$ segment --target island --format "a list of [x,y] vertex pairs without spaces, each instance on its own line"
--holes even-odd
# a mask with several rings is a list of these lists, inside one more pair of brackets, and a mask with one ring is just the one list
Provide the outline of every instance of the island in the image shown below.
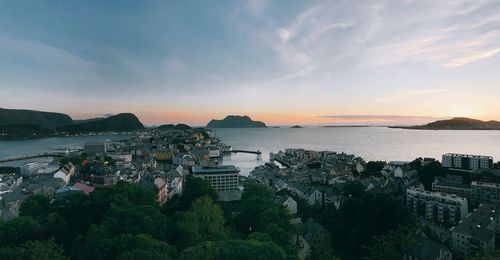
[[500,130],[500,122],[496,121],[483,121],[475,119],[468,118],[462,117],[457,117],[451,119],[445,120],[441,120],[430,123],[425,125],[417,126],[392,126],[391,128],[411,129],[422,130]]
[[304,127],[297,125],[295,125],[290,128],[299,129],[297,128],[302,128]]
[[212,119],[207,125],[207,128],[265,128],[266,124],[264,122],[258,121],[253,121],[250,117],[246,116],[245,116],[230,115],[221,120]]

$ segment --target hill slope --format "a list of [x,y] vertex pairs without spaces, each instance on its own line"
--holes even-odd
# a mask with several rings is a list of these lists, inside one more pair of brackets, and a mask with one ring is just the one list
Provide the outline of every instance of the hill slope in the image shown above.
[[460,117],[456,117],[458,118],[454,118],[447,120],[442,120],[434,122],[421,126],[401,127],[397,127],[400,128],[411,129],[434,130],[500,130],[500,122],[496,121],[484,121],[468,118]]
[[10,125],[0,125],[0,139],[15,139],[36,138],[47,137],[53,135],[55,130],[46,129],[37,125],[29,124],[12,124]]
[[53,129],[65,125],[70,125],[74,123],[70,116],[61,113],[47,112],[38,111],[30,110],[10,109],[6,109],[0,108],[0,125],[14,125],[27,124],[36,125],[45,128],[49,129]]
[[96,132],[117,131],[121,132],[124,131],[128,131],[139,130],[144,128],[144,126],[134,114],[130,113],[123,113],[99,120],[58,127],[56,130],[61,132],[74,133]]
[[213,119],[207,124],[207,128],[261,128],[266,127],[265,123],[258,121],[253,121],[250,117],[246,116],[239,116],[231,115],[226,117],[222,120],[217,120]]

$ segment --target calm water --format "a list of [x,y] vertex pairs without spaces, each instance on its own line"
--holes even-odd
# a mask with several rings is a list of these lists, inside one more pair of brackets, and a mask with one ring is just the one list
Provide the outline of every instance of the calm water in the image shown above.
[[327,150],[352,154],[362,157],[366,160],[407,161],[420,157],[429,157],[441,159],[442,154],[451,152],[456,153],[465,153],[489,155],[493,156],[496,161],[500,160],[500,131],[440,131],[393,129],[382,127],[354,127],[350,128],[342,127],[335,128],[312,127],[299,129],[285,128],[243,129],[217,129],[216,134],[222,141],[235,149],[258,150],[263,152],[261,160],[257,159],[255,155],[239,154],[234,154],[226,158],[224,163],[237,165],[245,175],[257,165],[269,159],[269,153],[290,148],[303,148],[317,150]]
[[[26,140],[4,141],[0,141],[0,159],[7,158],[39,154],[45,152],[51,152],[57,149],[74,149],[83,148],[84,143],[89,142],[111,140],[118,140],[127,139],[129,135],[101,135],[97,136],[89,136],[67,137],[58,137],[38,139]],[[15,166],[22,165],[23,161],[18,161],[1,164],[2,165],[11,165]],[[47,161],[47,158],[39,158],[35,161]]]
[[[434,131],[393,129],[381,127],[358,128],[332,128],[311,127],[302,129],[280,128],[248,129],[217,129],[215,134],[234,149],[251,150],[259,150],[263,153],[261,158],[248,154],[233,154],[224,158],[224,164],[236,164],[245,175],[256,166],[261,164],[269,159],[269,153],[290,148],[303,148],[317,150],[328,150],[353,154],[360,156],[367,160],[412,160],[418,157],[431,157],[440,159],[442,154],[450,152],[492,155],[496,161],[500,160],[500,131]],[[0,158],[36,154],[62,148],[82,148],[85,142],[124,139],[128,136],[116,135],[102,135],[104,136],[64,137],[17,141],[0,141]]]

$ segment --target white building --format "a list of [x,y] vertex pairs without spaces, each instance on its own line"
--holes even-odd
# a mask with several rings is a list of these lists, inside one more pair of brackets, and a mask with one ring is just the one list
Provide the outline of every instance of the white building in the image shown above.
[[476,155],[458,154],[449,153],[442,156],[442,163],[443,167],[468,171],[473,171],[478,169],[489,168],[493,167],[493,157],[491,156]]
[[232,165],[220,165],[222,166],[206,167],[193,167],[192,170],[194,176],[199,177],[209,182],[212,186],[217,192],[226,191],[237,191],[239,186],[239,169]]
[[452,194],[448,194],[437,192],[432,192],[410,187],[406,192],[407,206],[408,208],[419,215],[424,217],[428,220],[444,223],[456,224],[468,214],[468,204],[467,199]]
[[67,185],[69,183],[71,176],[73,176],[75,172],[75,167],[70,161],[69,163],[60,168],[56,173],[53,174],[54,178],[58,178],[62,179]]

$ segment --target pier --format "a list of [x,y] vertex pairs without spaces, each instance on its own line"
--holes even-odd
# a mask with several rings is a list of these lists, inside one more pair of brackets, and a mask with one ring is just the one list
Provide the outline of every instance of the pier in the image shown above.
[[0,163],[11,162],[13,161],[26,160],[38,158],[49,157],[60,157],[64,156],[62,154],[54,153],[43,153],[41,154],[29,156],[23,156],[11,158],[0,159]]
[[252,154],[261,155],[261,152],[259,150],[255,151],[245,150],[233,150],[230,152],[235,153],[245,153]]

